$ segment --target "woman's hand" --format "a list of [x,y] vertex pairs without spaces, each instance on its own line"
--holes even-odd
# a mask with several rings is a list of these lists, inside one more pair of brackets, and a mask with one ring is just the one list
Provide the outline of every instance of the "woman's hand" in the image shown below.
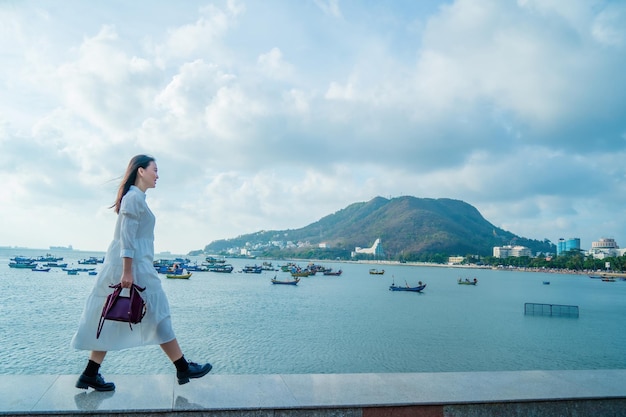
[[131,288],[134,281],[132,273],[125,273],[127,272],[123,273],[121,278],[120,281],[122,288]]

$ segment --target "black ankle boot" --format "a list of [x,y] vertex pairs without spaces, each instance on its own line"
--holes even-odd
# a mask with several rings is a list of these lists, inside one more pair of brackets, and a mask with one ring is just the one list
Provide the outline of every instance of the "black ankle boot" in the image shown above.
[[192,362],[188,362],[188,369],[185,371],[177,371],[178,384],[180,385],[188,383],[190,380],[190,378],[199,378],[204,376],[211,371],[212,365],[209,363],[202,365]]
[[115,390],[115,384],[111,382],[105,382],[101,374],[98,374],[94,377],[86,376],[83,372],[80,376],[75,386],[81,389],[86,389],[90,387],[97,391],[111,391]]

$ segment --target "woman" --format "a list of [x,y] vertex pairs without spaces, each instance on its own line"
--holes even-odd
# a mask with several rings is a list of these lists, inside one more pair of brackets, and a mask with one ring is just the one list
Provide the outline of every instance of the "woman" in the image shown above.
[[[119,187],[115,203],[111,206],[118,215],[113,240],[109,247],[99,276],[87,301],[76,333],[71,343],[74,348],[91,351],[88,364],[76,383],[77,388],[86,389],[90,387],[98,391],[113,391],[115,387],[114,383],[105,381],[98,371],[108,350],[119,350],[143,345],[158,344],[175,365],[179,384],[185,384],[192,378],[199,378],[207,374],[212,368],[211,364],[200,365],[186,360],[177,341],[172,327],[168,300],[162,288],[160,280],[153,265],[154,251],[153,243],[155,218],[145,201],[145,193],[148,188],[155,188],[158,175],[155,159],[146,155],[137,155],[130,160],[126,173]],[[146,303],[146,313],[141,323],[133,325],[132,332],[127,323],[106,320],[100,337],[96,339],[96,331],[105,300],[112,290],[109,286],[119,283],[124,288],[130,288],[133,283],[146,288],[141,294]]]

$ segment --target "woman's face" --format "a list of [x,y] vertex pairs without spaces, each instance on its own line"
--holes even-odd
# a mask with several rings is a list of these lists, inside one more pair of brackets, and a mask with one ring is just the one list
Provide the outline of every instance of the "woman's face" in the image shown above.
[[158,177],[158,171],[156,163],[152,160],[146,168],[139,168],[138,171],[137,180],[135,185],[143,191],[145,192],[148,188],[155,188]]

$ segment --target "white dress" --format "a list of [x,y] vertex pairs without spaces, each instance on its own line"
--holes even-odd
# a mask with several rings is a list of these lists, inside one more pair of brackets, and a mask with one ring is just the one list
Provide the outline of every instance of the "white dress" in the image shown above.
[[[154,232],[155,218],[145,200],[145,193],[132,185],[122,200],[113,239],[107,251],[103,265],[91,293],[87,299],[77,330],[71,341],[71,346],[77,349],[103,351],[117,350],[146,345],[166,343],[174,339],[175,335],[172,327],[168,300],[162,288],[160,279],[153,265],[154,251]],[[141,323],[133,324],[131,330],[128,323],[105,320],[100,338],[95,337],[103,306],[108,295],[113,291],[109,286],[120,282],[123,268],[122,261],[123,256],[133,258],[132,267],[134,283],[146,289],[141,294],[146,303],[146,313]]]

